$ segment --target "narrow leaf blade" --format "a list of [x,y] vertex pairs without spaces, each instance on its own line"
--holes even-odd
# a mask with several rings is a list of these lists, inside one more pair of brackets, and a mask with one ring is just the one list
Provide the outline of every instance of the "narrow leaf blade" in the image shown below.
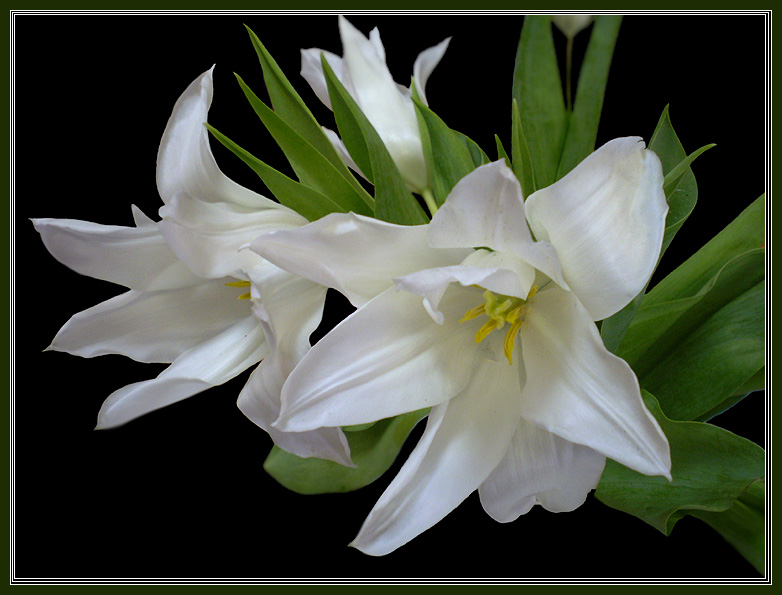
[[537,186],[526,190],[530,192],[549,185],[555,181],[567,130],[567,116],[549,16],[537,15],[526,15],[517,51],[513,79],[513,97],[518,104],[520,120],[523,124]]
[[557,179],[562,178],[594,150],[606,86],[614,49],[622,20],[622,16],[610,15],[596,15],[594,19],[594,23],[588,47],[581,67],[573,111],[569,116],[567,130],[557,174]]
[[[379,135],[337,77],[326,60],[321,59],[332,105],[340,132],[350,153],[351,149],[349,142],[355,147],[355,139],[361,138],[368,154],[369,165],[356,162],[365,174],[370,175],[375,187],[374,216],[379,219],[403,225],[414,225],[428,222],[428,218],[419,204],[408,189],[399,171]],[[352,158],[361,159],[360,155],[351,153]],[[369,171],[364,170],[366,166]]]

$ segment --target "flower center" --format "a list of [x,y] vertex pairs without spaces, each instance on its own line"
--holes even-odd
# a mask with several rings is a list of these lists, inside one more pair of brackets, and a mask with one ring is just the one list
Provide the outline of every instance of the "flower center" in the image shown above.
[[[243,288],[250,287],[252,284],[248,281],[237,281],[225,283],[226,286],[231,287]],[[242,294],[238,296],[238,299],[243,300],[247,300],[251,298],[251,292],[247,292]]]
[[510,364],[512,364],[512,353],[516,338],[525,319],[528,307],[528,301],[538,292],[538,286],[532,286],[526,299],[511,296],[497,295],[488,290],[484,291],[484,303],[466,312],[460,322],[471,320],[484,314],[490,319],[476,332],[475,339],[476,343],[481,343],[492,331],[502,329],[507,322],[510,326],[504,339],[504,353]]

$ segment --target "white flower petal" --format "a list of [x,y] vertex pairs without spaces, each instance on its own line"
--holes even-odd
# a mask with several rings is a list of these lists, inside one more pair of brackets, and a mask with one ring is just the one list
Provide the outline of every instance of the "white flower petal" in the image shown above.
[[438,310],[439,303],[451,283],[458,282],[464,287],[477,286],[504,295],[526,298],[535,279],[536,272],[534,268],[509,253],[493,252],[481,249],[472,253],[459,265],[419,271],[404,276],[396,280],[397,287],[423,297],[427,308],[436,322],[443,324],[443,315]]
[[659,158],[646,148],[641,138],[630,137],[611,140],[589,156],[572,171],[556,183],[533,194],[526,202],[528,219],[537,239],[552,242],[559,256],[565,280],[595,320],[601,320],[620,310],[642,290],[654,270],[660,254],[668,208],[663,191],[663,177]]
[[448,47],[451,38],[449,37],[438,44],[425,50],[419,54],[415,62],[413,72],[413,78],[421,100],[428,106],[428,102],[425,93],[425,88],[429,77],[444,55]]
[[279,267],[341,292],[358,307],[393,285],[393,279],[414,271],[460,263],[472,250],[431,250],[426,243],[426,226],[407,226],[397,225],[350,213],[333,213],[301,228],[270,233],[256,239],[251,245],[251,249]]
[[441,520],[481,484],[501,460],[508,447],[519,417],[520,391],[518,370],[504,362],[493,362],[484,359],[461,394],[431,411],[425,432],[403,467],[373,508],[352,545],[369,555],[384,555],[396,549]]
[[155,292],[129,291],[76,314],[60,329],[49,348],[85,357],[93,357],[110,353],[121,354],[141,362],[171,362],[186,350],[220,333],[245,318],[252,318],[247,301],[238,300],[236,290],[225,286],[222,280],[185,288]]
[[163,218],[160,225],[161,231],[174,252],[196,273],[205,278],[218,278],[230,275],[234,276],[262,262],[258,255],[247,249],[239,250],[258,236],[271,231],[298,227],[308,222],[304,217],[288,209],[259,209],[226,202],[205,202],[196,200],[185,194],[179,194],[172,197],[168,204],[160,209],[160,213]]
[[497,251],[510,253],[525,261],[556,281],[561,287],[568,288],[563,279],[556,251],[548,242],[534,242],[527,224],[524,203],[519,182],[503,160],[495,162],[481,166],[460,180],[454,187],[444,203],[434,216],[429,226],[428,239],[430,246],[437,248],[448,248],[487,247]]
[[192,396],[207,389],[224,383],[259,361],[268,352],[259,323],[252,316],[245,319],[212,338],[184,352],[155,379],[128,385],[110,395],[103,404],[99,413],[96,429],[103,429],[122,425],[142,415]]
[[180,97],[176,103],[163,135],[157,158],[157,186],[164,203],[168,203],[176,194],[185,193],[196,199],[206,201],[223,201],[259,208],[283,208],[278,204],[228,179],[220,170],[213,157],[209,143],[208,131],[205,126],[213,93],[212,68],[194,81]]
[[204,280],[195,276],[172,252],[154,222],[145,223],[136,228],[105,225],[76,219],[32,219],[34,227],[38,231],[45,246],[57,260],[80,274],[122,285],[135,290],[150,290],[171,289],[200,283]]
[[341,426],[365,423],[435,405],[459,393],[467,383],[480,353],[474,342],[475,328],[457,322],[466,310],[463,299],[465,290],[454,287],[442,302],[447,322],[440,326],[433,322],[417,296],[391,288],[348,317],[315,345],[291,374],[283,389],[281,415],[275,426],[286,431],[301,431],[324,426]]
[[253,309],[262,324],[271,355],[262,361],[253,373],[239,396],[238,403],[239,409],[252,421],[267,432],[277,446],[300,457],[317,457],[352,466],[347,442],[340,428],[323,428],[305,432],[283,432],[271,426],[280,413],[280,395],[283,384],[292,370],[310,349],[309,336],[320,324],[327,288],[268,264],[249,271],[249,275],[260,297]]
[[626,362],[607,351],[588,313],[572,293],[550,286],[533,297],[521,334],[522,354],[528,380],[523,391],[522,414],[524,418],[569,441],[587,446],[642,474],[670,476],[670,451],[668,442],[657,422],[644,405],[635,375]]
[[287,376],[280,358],[272,354],[270,358],[264,359],[253,372],[239,396],[238,403],[239,409],[252,421],[268,433],[276,445],[284,450],[302,458],[315,457],[332,461],[348,466],[353,466],[350,456],[350,448],[340,427],[329,427],[300,432],[285,432],[271,426],[272,422],[277,418],[280,408],[279,401],[280,391]]
[[301,69],[300,74],[309,84],[319,99],[330,109],[332,109],[327,85],[321,62],[321,55],[324,55],[329,65],[332,69],[339,80],[346,86],[346,82],[342,77],[343,69],[342,59],[338,56],[330,52],[317,48],[301,49]]
[[521,419],[519,423],[508,450],[503,459],[479,489],[481,503],[488,514],[498,522],[509,522],[528,512],[534,504],[539,504],[551,512],[568,512],[576,509],[584,502],[589,492],[597,486],[605,465],[606,457],[587,447],[573,443]]
[[400,92],[386,65],[384,57],[379,54],[375,45],[343,17],[339,16],[339,26],[343,47],[343,64],[352,83],[351,94],[379,135],[408,185],[414,190],[419,191],[428,187],[429,183],[417,119],[412,101]]
[[359,174],[362,178],[367,179],[364,173],[360,169],[356,163],[354,162],[342,140],[333,130],[323,127],[323,130],[327,137],[334,147],[343,162],[355,172]]
[[381,39],[379,31],[377,26],[370,31],[369,36],[369,40],[375,49],[376,52],[381,61],[385,64],[386,62],[386,58],[385,49]]

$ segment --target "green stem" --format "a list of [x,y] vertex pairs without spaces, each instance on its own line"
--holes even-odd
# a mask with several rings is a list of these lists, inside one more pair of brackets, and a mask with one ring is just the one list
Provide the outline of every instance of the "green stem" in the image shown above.
[[433,217],[438,210],[438,207],[436,203],[431,188],[426,188],[421,191],[421,194],[428,209],[431,217]]

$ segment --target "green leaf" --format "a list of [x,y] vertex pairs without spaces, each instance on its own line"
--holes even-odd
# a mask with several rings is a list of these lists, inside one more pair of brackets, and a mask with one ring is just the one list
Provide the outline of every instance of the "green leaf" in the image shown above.
[[346,492],[358,489],[376,480],[392,465],[413,427],[429,412],[427,408],[377,422],[368,429],[348,432],[346,436],[350,446],[352,459],[356,467],[347,467],[333,462],[315,458],[303,459],[274,447],[264,463],[264,469],[276,480],[288,489],[303,494],[314,494]]
[[723,268],[727,262],[740,255],[764,247],[765,235],[765,195],[761,195],[724,229],[684,263],[658,283],[646,297],[643,305],[647,306],[694,295],[711,280],[713,276]]
[[[426,160],[436,204],[441,206],[456,183],[482,163],[481,150],[467,137],[449,128],[433,111],[420,101],[415,101],[415,106],[422,138]],[[478,164],[476,164],[470,144],[477,148]]]
[[474,167],[479,167],[482,165],[487,164],[491,161],[487,155],[477,143],[461,132],[456,131],[452,131],[461,141],[467,148],[472,158]]
[[264,80],[275,112],[292,128],[303,138],[332,163],[339,172],[361,192],[363,191],[361,185],[349,171],[307,106],[254,32],[246,26],[249,35],[257,55],[263,71]]
[[497,153],[497,159],[505,159],[507,165],[511,167],[511,162],[499,136],[495,134],[495,141]]
[[599,15],[594,17],[594,24],[589,43],[580,71],[573,112],[569,115],[566,135],[557,174],[557,179],[562,178],[594,150],[606,86],[614,49],[622,20],[622,16],[608,15]]
[[677,187],[682,178],[688,171],[692,162],[705,151],[717,145],[714,144],[710,144],[702,147],[689,155],[664,177],[664,190],[666,197],[672,196],[674,191]]
[[[693,210],[697,201],[697,185],[694,174],[688,166],[680,178],[677,174],[678,183],[666,183],[664,187],[669,207],[669,211],[666,220],[666,227],[661,254],[664,254],[676,233],[681,227]],[[686,161],[687,155],[672,126],[669,113],[669,106],[666,106],[649,143],[648,148],[656,153],[661,161],[664,176],[674,171],[682,163]],[[693,154],[693,159],[701,153],[697,152]],[[699,149],[702,153],[705,148]]]
[[537,15],[526,15],[524,21],[515,61],[512,96],[517,101],[520,120],[524,127],[523,131],[530,154],[535,186],[531,188],[525,188],[525,196],[556,181],[558,165],[561,158],[567,127],[567,116],[549,16]]
[[524,126],[520,116],[516,100],[514,98],[512,106],[512,168],[522,188],[522,194],[525,199],[531,195],[535,190],[537,185],[536,180],[536,174],[529,148],[524,131]]
[[[638,373],[640,385],[650,391],[654,390],[667,414],[676,419],[702,419],[712,411],[724,409],[738,388],[742,386],[764,366],[765,356],[764,306],[765,286],[763,279],[764,259],[763,250],[756,250],[731,262],[710,291],[703,294],[701,299],[676,318],[676,323],[645,353],[637,364],[639,368],[647,368],[650,362],[656,362],[654,368]],[[640,309],[638,317],[648,322],[645,315],[647,311]],[[660,351],[662,344],[671,348],[664,352]],[[751,281],[757,282],[748,289],[744,289]]]
[[744,526],[742,535],[737,535],[735,517],[741,513],[741,505],[752,506],[755,517],[762,513],[762,507],[757,507],[757,487],[765,472],[765,453],[758,445],[718,427],[700,422],[676,422],[667,418],[652,395],[644,391],[644,398],[650,411],[656,418],[667,437],[671,448],[673,482],[659,476],[649,477],[631,470],[612,460],[608,461],[595,495],[604,504],[640,518],[668,536],[677,521],[685,515],[710,516],[709,524],[727,536],[731,543],[740,543],[739,552],[751,561],[758,559],[758,544],[762,549],[764,534],[762,522]]
[[758,480],[749,487],[734,503],[730,508],[723,512],[713,512],[698,510],[693,510],[689,514],[705,522],[718,532],[746,559],[750,562],[759,573],[764,574],[765,560],[765,480]]
[[429,220],[422,208],[407,187],[395,163],[377,132],[339,80],[323,56],[322,63],[332,107],[343,142],[356,163],[375,186],[374,209],[374,216],[379,219],[403,225],[413,225],[425,223]]
[[264,183],[280,203],[294,210],[312,222],[332,212],[344,212],[343,208],[324,195],[286,176],[252,155],[232,141],[213,127],[206,124],[212,135],[257,173]]
[[[685,152],[670,122],[668,105],[665,107],[649,144],[649,149],[654,150],[661,161],[663,173],[669,183],[663,183],[669,208],[660,259],[675,235],[694,208],[697,198],[697,186],[694,175],[689,167],[693,160],[713,145],[703,147],[688,157]],[[625,336],[628,326],[635,316],[647,287],[619,312],[603,321],[601,328],[601,335],[608,350],[616,354]]]
[[334,202],[338,204],[345,210],[367,215],[372,215],[371,206],[374,202],[371,196],[363,190],[359,191],[336,167],[303,137],[271,109],[262,102],[237,74],[236,76],[242,89],[254,110],[285,154],[299,179],[303,184],[330,198]]
[[636,372],[642,387],[655,393],[667,415],[677,419],[707,419],[733,405],[749,391],[762,386],[765,356],[764,313],[765,262],[763,245],[764,235],[764,197],[760,197],[699,251],[664,279],[644,297],[637,314],[629,326],[624,340],[616,353],[630,364]]

